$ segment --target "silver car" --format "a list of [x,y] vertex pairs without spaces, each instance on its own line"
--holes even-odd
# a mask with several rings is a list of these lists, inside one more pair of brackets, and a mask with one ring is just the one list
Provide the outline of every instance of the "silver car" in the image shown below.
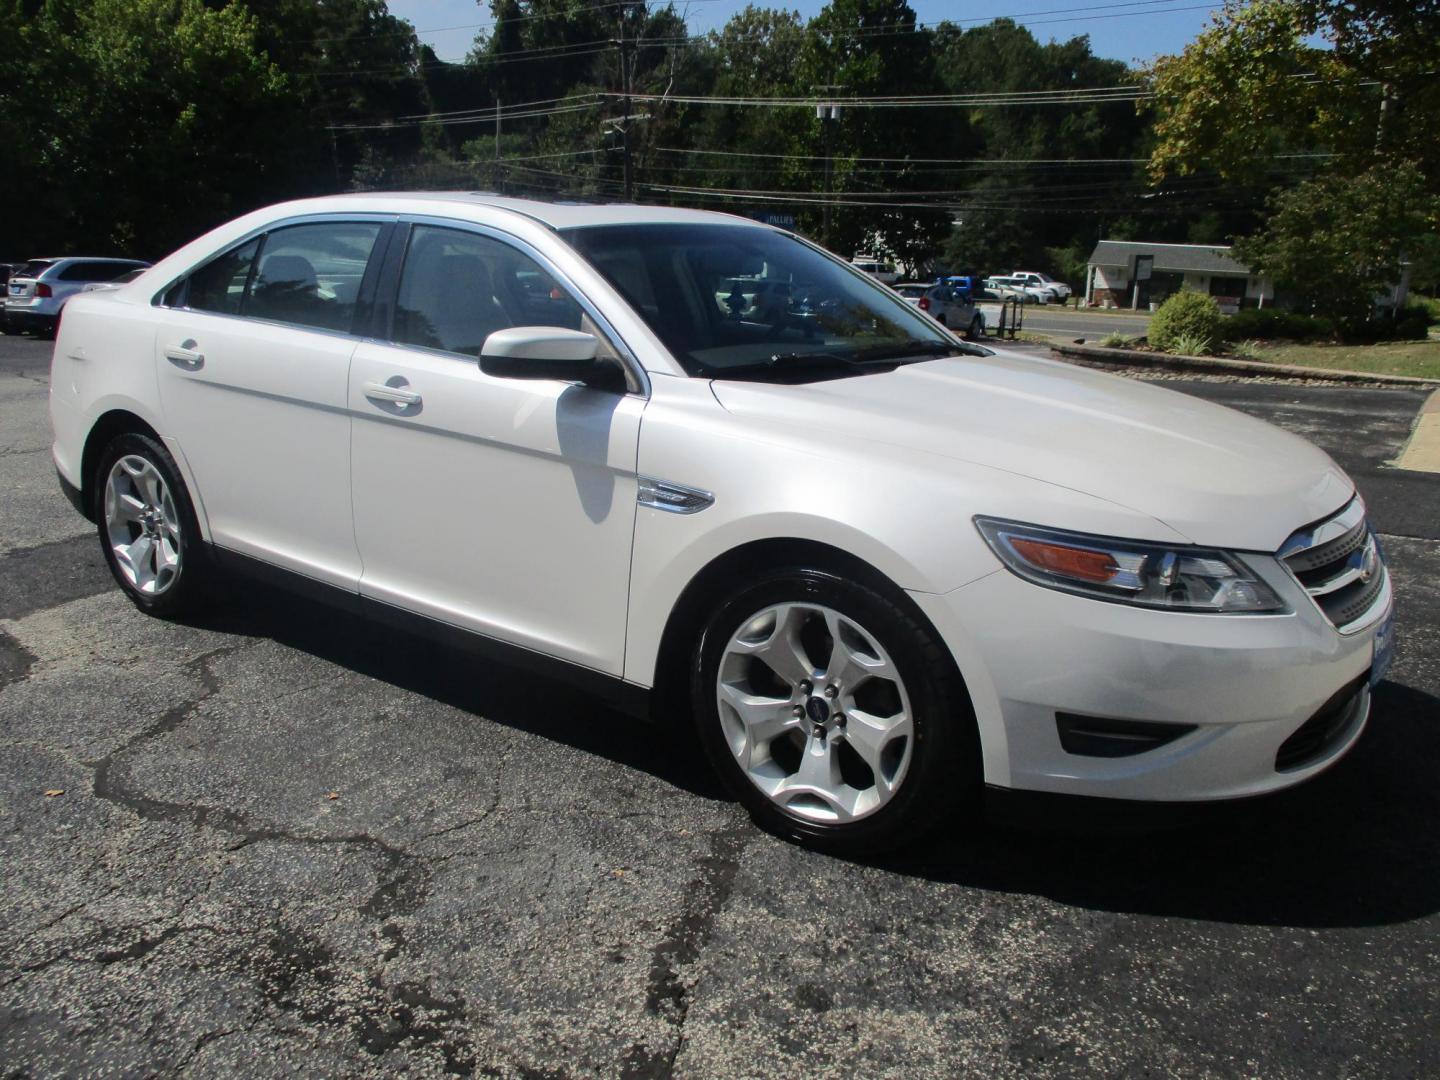
[[150,263],[130,259],[66,257],[30,260],[9,280],[0,325],[5,333],[20,333],[28,330],[44,336],[53,335],[61,311],[69,297],[83,291],[87,284],[111,281],[134,270],[147,268]]

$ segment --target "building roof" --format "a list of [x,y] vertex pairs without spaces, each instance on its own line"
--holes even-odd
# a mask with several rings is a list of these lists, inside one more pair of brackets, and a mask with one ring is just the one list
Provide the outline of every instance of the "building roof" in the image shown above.
[[1157,271],[1182,272],[1201,272],[1248,275],[1250,269],[1232,257],[1228,246],[1152,243],[1102,240],[1098,242],[1088,261],[1092,265],[1129,268],[1134,265],[1135,255],[1150,255],[1154,257],[1153,269]]

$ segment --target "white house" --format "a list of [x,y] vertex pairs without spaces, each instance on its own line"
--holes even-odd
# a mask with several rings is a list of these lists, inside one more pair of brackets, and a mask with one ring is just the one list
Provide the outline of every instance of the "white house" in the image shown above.
[[1233,258],[1229,246],[1151,243],[1100,240],[1088,260],[1086,304],[1105,307],[1143,307],[1161,302],[1172,293],[1186,287],[1215,297],[1224,311],[1232,312],[1246,306],[1266,306],[1274,301],[1273,284]]

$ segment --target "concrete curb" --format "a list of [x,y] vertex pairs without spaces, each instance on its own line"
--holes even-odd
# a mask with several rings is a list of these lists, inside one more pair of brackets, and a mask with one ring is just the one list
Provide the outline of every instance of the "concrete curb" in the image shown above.
[[1317,368],[1215,357],[1178,356],[1166,354],[1086,345],[1052,343],[1051,348],[1060,355],[1112,364],[1132,366],[1147,366],[1206,373],[1225,373],[1243,376],[1276,376],[1326,382],[1372,384],[1379,383],[1421,388],[1440,387],[1440,380],[1386,374]]

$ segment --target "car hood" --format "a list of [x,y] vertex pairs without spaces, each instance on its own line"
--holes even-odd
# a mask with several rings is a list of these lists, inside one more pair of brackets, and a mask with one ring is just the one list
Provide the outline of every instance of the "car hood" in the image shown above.
[[1352,481],[1324,452],[1305,440],[1239,412],[1151,384],[1021,354],[1000,352],[988,357],[957,357],[906,365],[889,372],[796,385],[716,380],[712,388],[721,405],[739,418],[814,432],[820,442],[869,440],[990,467],[1083,492],[1151,517],[1198,544],[1274,552],[1294,530],[1338,510],[1354,493]]

